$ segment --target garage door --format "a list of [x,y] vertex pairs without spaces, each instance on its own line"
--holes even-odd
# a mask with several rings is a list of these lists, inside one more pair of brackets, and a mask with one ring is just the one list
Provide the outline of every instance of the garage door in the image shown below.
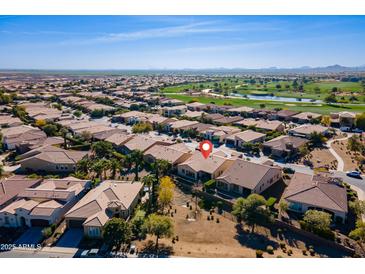
[[38,219],[32,219],[31,221],[31,225],[34,226],[39,226],[44,227],[49,226],[49,222],[48,220]]
[[84,220],[68,220],[68,227],[71,228],[82,228],[82,224],[84,223]]

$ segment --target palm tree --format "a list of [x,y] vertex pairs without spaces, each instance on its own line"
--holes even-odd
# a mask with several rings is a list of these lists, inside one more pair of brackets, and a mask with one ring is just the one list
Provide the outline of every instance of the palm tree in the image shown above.
[[66,139],[68,131],[64,128],[63,127],[60,131],[61,134],[63,138],[64,142],[63,147],[64,145],[64,149],[67,149],[67,137]]
[[151,208],[152,204],[154,206],[157,199],[155,198],[156,196],[154,192],[150,190],[154,189],[154,185],[156,184],[156,179],[153,175],[149,174],[151,175],[147,175],[142,178],[142,182],[144,185],[144,186],[148,187],[149,199],[149,204],[148,202],[149,209],[151,212]]
[[132,161],[134,164],[135,180],[137,181],[139,180],[138,175],[139,169],[141,165],[142,167],[143,161],[143,152],[139,150],[135,150],[130,154],[131,156]]
[[107,164],[108,160],[102,159],[100,160],[95,161],[93,165],[91,166],[91,170],[95,172],[97,177],[101,180],[103,179],[102,175],[104,171],[104,176],[105,174],[105,169],[107,168]]
[[168,161],[160,159],[158,159],[152,164],[152,168],[154,171],[156,176],[156,180],[159,181],[159,178],[167,175],[171,168],[171,164]]
[[88,174],[91,167],[91,163],[92,164],[89,158],[86,157],[77,162],[77,169],[75,169],[79,172],[83,173]]
[[114,158],[110,160],[111,177],[113,179],[115,179],[116,175],[116,171],[119,170],[120,170],[121,166],[121,162],[118,160]]

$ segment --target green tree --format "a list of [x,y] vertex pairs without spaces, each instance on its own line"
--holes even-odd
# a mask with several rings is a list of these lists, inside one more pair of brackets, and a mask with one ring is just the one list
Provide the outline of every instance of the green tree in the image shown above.
[[73,115],[78,118],[81,117],[82,113],[81,111],[77,110],[73,112]]
[[131,239],[132,233],[130,226],[124,219],[118,218],[112,218],[104,225],[103,230],[103,238],[105,242],[109,247],[110,248],[116,247],[116,250],[120,250],[120,249],[123,243],[124,244],[129,243],[130,239]]
[[151,190],[155,189],[154,185],[155,186],[157,182],[156,180],[156,177],[150,174],[148,175],[147,175],[142,178],[142,182],[144,185],[144,186],[148,187],[148,193],[149,195],[148,206],[150,213],[153,206],[154,208],[156,205],[156,193]]
[[365,201],[359,200],[357,200],[353,202],[351,201],[349,202],[349,206],[359,219],[362,216],[360,215],[365,214]]
[[243,221],[244,222],[251,227],[252,232],[254,232],[255,226],[257,224],[265,224],[271,220],[270,210],[266,206],[266,201],[264,197],[260,195],[256,194],[252,194],[245,198],[238,198],[234,204],[232,214],[237,217],[239,222]]
[[133,163],[134,164],[135,180],[138,181],[139,179],[138,175],[140,167],[143,165],[143,152],[139,150],[134,150],[130,155],[131,160]]
[[331,94],[327,96],[324,98],[324,102],[329,103],[327,104],[335,103],[337,102],[337,98],[336,98],[335,94],[331,93]]
[[301,227],[305,230],[309,231],[323,237],[331,239],[334,239],[334,234],[331,230],[330,228],[331,220],[331,215],[328,213],[322,211],[312,210],[308,210],[304,215],[303,219],[300,223]]
[[355,240],[359,241],[363,243],[365,242],[365,224],[362,220],[358,220],[356,223],[356,228],[352,231],[349,233],[349,237]]
[[312,132],[310,135],[309,141],[310,139],[310,144],[314,147],[319,147],[323,146],[323,145],[326,141],[326,139],[323,135],[323,134],[316,132]]
[[118,159],[112,158],[110,161],[111,177],[113,179],[115,179],[117,170],[120,170],[121,168],[121,163]]
[[355,153],[362,152],[364,150],[364,146],[357,135],[352,135],[348,140],[347,148],[351,151],[354,151]]
[[137,124],[133,125],[132,130],[133,133],[147,133],[153,130],[152,125],[149,123],[143,122],[139,122],[141,123],[135,123]]
[[130,222],[131,224],[131,228],[133,236],[138,239],[143,239],[145,236],[146,232],[144,228],[145,217],[146,213],[142,210],[137,210],[134,215]]
[[90,169],[92,165],[92,164],[89,158],[86,157],[77,162],[76,169],[79,172],[83,173],[88,174]]
[[43,127],[43,131],[48,135],[46,136],[54,136],[56,135],[58,131],[58,127],[56,125],[52,124],[47,124]]
[[365,112],[362,113],[357,115],[356,118],[356,127],[365,131]]
[[157,250],[158,248],[158,242],[160,238],[167,237],[171,237],[173,234],[174,229],[172,220],[169,217],[155,214],[151,214],[146,220],[144,226],[145,229],[147,233],[156,236],[156,242],[155,244]]
[[91,167],[91,170],[95,172],[97,177],[101,179],[102,181],[103,177],[102,175],[104,174],[104,180],[106,177],[106,172],[110,167],[110,161],[105,159],[102,159],[94,161]]
[[93,144],[91,148],[92,151],[95,155],[95,157],[100,159],[103,158],[108,158],[112,155],[113,149],[113,147],[111,143],[103,141],[98,141]]
[[61,128],[60,133],[63,138],[64,142],[63,147],[64,145],[64,149],[67,149],[67,136],[68,130],[64,128]]

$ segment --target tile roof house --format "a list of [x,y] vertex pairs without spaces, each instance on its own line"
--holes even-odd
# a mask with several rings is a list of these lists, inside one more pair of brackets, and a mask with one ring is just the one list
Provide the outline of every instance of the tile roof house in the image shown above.
[[289,130],[288,133],[289,135],[307,138],[309,139],[311,134],[315,132],[320,133],[324,135],[326,135],[329,133],[329,129],[330,128],[319,125],[317,125],[305,124]]
[[177,105],[179,106],[165,107],[161,108],[162,115],[167,116],[165,117],[178,116],[185,114],[187,110],[187,107],[184,105]]
[[43,146],[52,145],[60,145],[64,143],[64,139],[61,137],[53,136],[55,137],[48,137],[45,139],[37,139],[20,143],[17,147],[17,152],[22,154],[29,151]]
[[312,122],[321,118],[322,116],[321,114],[309,112],[302,112],[293,116],[292,117],[293,122],[295,122],[301,124],[308,123]]
[[37,140],[43,140],[47,138],[47,135],[41,130],[37,128],[31,126],[25,125],[20,125],[22,126],[18,126],[7,128],[0,129],[3,137],[3,143],[7,149],[11,150],[16,149],[16,147],[22,143],[29,142]]
[[195,182],[200,181],[204,182],[208,180],[217,178],[219,176],[232,164],[233,160],[220,156],[212,154],[206,159],[204,159],[200,151],[195,151],[189,159],[182,163],[177,165],[177,170],[178,168],[177,174],[181,177],[191,182]]
[[18,117],[14,117],[9,115],[0,115],[0,126],[3,127],[10,127],[19,126],[23,124],[23,123]]
[[143,152],[155,145],[170,145],[173,143],[172,142],[164,138],[152,137],[148,135],[134,135],[134,137],[126,142],[121,146],[119,146],[122,153],[127,154],[134,150],[139,150]]
[[283,132],[285,128],[284,124],[281,122],[277,120],[271,120],[273,121],[268,120],[258,119],[248,118],[234,123],[234,125],[248,127],[255,127],[255,128],[263,130],[267,132],[270,131],[278,131]]
[[144,156],[145,161],[150,163],[154,162],[158,159],[162,160],[166,160],[174,166],[181,163],[186,161],[192,155],[191,151],[181,150],[180,151],[178,147],[170,146],[156,145],[145,151]]
[[264,154],[274,156],[272,157],[284,158],[288,156],[294,156],[298,153],[300,148],[304,146],[308,143],[308,140],[304,138],[284,135],[282,135],[264,143],[263,144],[263,150]]
[[50,146],[46,146],[37,148],[19,156],[20,160],[18,161],[21,165],[20,169],[24,172],[39,172],[62,173],[68,173],[76,171],[76,163],[83,158],[89,153],[86,151],[80,151],[66,150],[58,147]]
[[186,104],[188,110],[193,111],[201,111],[206,109],[206,104],[205,104],[198,102],[192,102],[194,103],[190,103]]
[[240,115],[244,114],[249,113],[254,109],[249,107],[244,106],[240,106],[240,107],[231,108],[226,111],[229,113],[235,115]]
[[304,213],[308,210],[313,209],[325,211],[331,214],[337,222],[344,222],[346,219],[348,211],[347,190],[342,186],[333,178],[321,175],[310,175],[296,172],[292,178],[282,197],[288,204],[289,210],[300,213]]
[[60,222],[64,215],[86,192],[89,187],[90,189],[91,181],[83,180],[71,177],[61,179],[49,179],[45,180],[39,185],[24,189],[18,196],[16,200],[0,210],[0,226],[14,227],[33,226],[48,226]]
[[268,188],[277,182],[282,178],[282,172],[280,167],[276,167],[267,165],[259,164],[247,161],[240,159],[236,159],[230,167],[229,167],[216,179],[218,188],[224,191],[230,192],[241,195],[246,195],[252,193],[261,193]]
[[239,128],[230,126],[218,126],[220,127],[214,126],[212,126],[206,130],[202,132],[202,137],[211,141],[214,143],[224,143],[227,136],[237,133],[241,131]]
[[200,123],[196,121],[184,120],[179,120],[169,123],[167,127],[169,131],[173,131],[174,132],[182,130],[185,130],[197,124],[199,124]]
[[289,110],[281,110],[277,112],[276,115],[279,120],[287,121],[291,121],[293,116],[298,114],[300,112]]
[[14,176],[7,178],[0,179],[0,208],[7,206],[7,205],[15,200],[20,192],[29,187],[35,186],[41,182],[41,179],[32,179],[22,175],[14,175]]
[[219,119],[215,119],[214,122],[215,124],[220,125],[224,125],[233,124],[240,121],[244,119],[243,117],[239,116],[224,116],[223,118]]
[[245,131],[239,132],[226,137],[226,145],[228,146],[232,146],[237,148],[242,149],[245,143],[254,143],[263,142],[265,138],[266,134],[265,134],[251,130],[247,130]]
[[95,188],[91,190],[74,206],[66,213],[65,218],[68,228],[84,228],[84,234],[90,237],[102,237],[102,229],[106,222],[113,217],[121,217],[127,219],[132,213],[142,194],[143,184],[139,182],[131,182],[107,180],[108,181],[104,181]]

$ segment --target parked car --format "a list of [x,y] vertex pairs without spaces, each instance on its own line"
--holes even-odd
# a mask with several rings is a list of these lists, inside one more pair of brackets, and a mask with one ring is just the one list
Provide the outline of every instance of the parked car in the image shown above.
[[355,133],[360,133],[360,135],[363,131],[363,130],[356,128],[351,131]]
[[80,257],[83,258],[96,258],[100,256],[98,256],[99,250],[100,249],[93,249],[89,250],[85,250],[81,253]]
[[361,173],[358,171],[350,171],[346,173],[347,176],[357,178],[361,178]]
[[350,132],[351,130],[351,128],[349,127],[340,127],[340,130],[343,132]]

